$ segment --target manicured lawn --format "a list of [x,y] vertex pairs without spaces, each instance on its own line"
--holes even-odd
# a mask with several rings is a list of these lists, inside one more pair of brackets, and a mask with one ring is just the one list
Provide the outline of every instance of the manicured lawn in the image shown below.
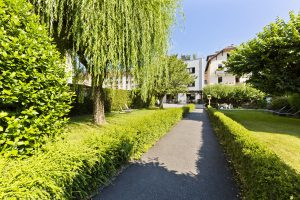
[[94,133],[98,134],[99,133],[103,132],[104,129],[107,128],[111,127],[113,125],[123,125],[129,122],[132,117],[141,117],[147,115],[149,115],[155,112],[155,110],[143,109],[145,110],[136,110],[132,112],[128,113],[112,113],[106,114],[106,118],[107,124],[100,128],[92,123],[92,115],[86,115],[74,117],[71,118],[69,123],[66,128],[67,128],[66,134],[67,140],[80,140],[84,139],[85,136],[89,136],[89,134]]
[[225,114],[243,125],[254,134],[256,138],[257,138],[268,146],[272,150],[283,160],[289,165],[295,169],[300,173],[300,119],[277,116],[270,113],[259,111],[248,111],[241,110],[237,111],[223,111]]

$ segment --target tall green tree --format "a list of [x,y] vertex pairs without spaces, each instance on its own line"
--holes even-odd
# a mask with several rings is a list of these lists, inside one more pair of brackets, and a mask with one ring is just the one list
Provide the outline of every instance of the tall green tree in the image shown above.
[[103,93],[103,84],[108,74],[114,74],[118,75],[129,71],[137,76],[140,67],[147,66],[155,55],[162,55],[166,54],[170,32],[170,28],[174,21],[179,4],[179,0],[77,0],[29,0],[35,5],[36,11],[42,16],[42,20],[48,24],[50,31],[54,37],[61,51],[70,51],[73,57],[78,57],[81,63],[85,65],[87,72],[91,76],[94,98],[94,122],[99,125],[105,123]]
[[[177,58],[177,54],[172,56],[169,56],[157,58],[150,66],[146,68],[144,72],[144,76],[142,76],[142,89],[145,99],[151,99],[152,96],[159,100],[160,104],[160,108],[163,108],[163,98],[166,94],[170,94],[175,95],[179,93],[185,93],[188,89],[188,85],[195,81],[195,77],[187,71],[187,65],[182,60]],[[154,80],[152,81],[146,81],[148,80]]]
[[249,75],[249,82],[255,87],[267,93],[275,94],[296,93],[300,93],[300,13],[297,15],[291,12],[289,21],[285,22],[283,19],[278,19],[264,28],[262,32],[258,33],[257,37],[239,46],[236,50],[232,52],[226,64],[230,71],[240,76],[245,75]]

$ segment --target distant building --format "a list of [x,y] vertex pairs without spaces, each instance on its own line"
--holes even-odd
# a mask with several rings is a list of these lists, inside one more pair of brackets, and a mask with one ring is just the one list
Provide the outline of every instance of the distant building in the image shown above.
[[205,69],[205,76],[204,82],[205,80],[205,85],[221,84],[232,85],[243,83],[247,80],[247,77],[242,77],[234,76],[234,75],[227,72],[227,69],[224,63],[228,58],[230,56],[230,52],[236,48],[233,46],[229,46],[219,51],[212,55],[207,56],[206,62],[207,61]]
[[202,58],[197,59],[193,59],[192,60],[190,56],[181,56],[181,57],[187,65],[187,69],[189,73],[194,74],[196,78],[194,82],[188,86],[188,92],[186,93],[181,93],[174,97],[175,96],[168,95],[164,98],[164,102],[169,103],[192,103],[190,102],[196,103],[202,100],[202,92],[204,85],[204,76],[205,60]]
[[[133,79],[132,76],[131,76],[127,74],[119,77],[114,77],[106,79],[103,86],[105,88],[110,88],[126,90],[131,90],[136,87]],[[68,81],[69,84],[74,84],[74,76],[72,59],[70,55],[68,54],[66,54],[66,72],[67,72],[69,76]],[[81,80],[76,81],[76,85],[77,84],[86,86],[91,87],[92,84],[91,77],[87,75]],[[85,69],[84,66],[82,66],[84,72]]]

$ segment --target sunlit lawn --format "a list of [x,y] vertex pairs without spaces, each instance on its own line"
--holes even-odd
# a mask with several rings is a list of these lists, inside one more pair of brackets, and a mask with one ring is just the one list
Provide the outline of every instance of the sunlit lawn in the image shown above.
[[69,122],[67,126],[67,130],[65,136],[67,140],[82,140],[86,136],[89,134],[97,133],[101,133],[103,129],[104,128],[113,125],[121,125],[127,123],[128,123],[128,119],[135,116],[142,116],[150,114],[156,111],[154,110],[145,109],[143,110],[136,110],[132,112],[128,113],[110,113],[106,114],[106,119],[107,123],[103,126],[97,126],[92,123],[92,115],[87,115],[72,117]]
[[300,119],[277,116],[270,113],[259,111],[250,111],[240,110],[238,111],[223,111],[225,114],[243,125],[249,130],[261,141],[262,141],[272,150],[283,160],[289,165],[295,169],[300,173]]

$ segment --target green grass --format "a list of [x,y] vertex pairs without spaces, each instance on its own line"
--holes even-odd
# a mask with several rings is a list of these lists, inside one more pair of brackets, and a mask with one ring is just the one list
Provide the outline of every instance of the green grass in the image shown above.
[[225,114],[234,120],[240,123],[254,134],[254,136],[265,144],[285,162],[290,166],[299,172],[300,172],[300,119],[284,117],[274,115],[270,113],[259,111],[250,111],[241,110],[237,111],[221,111]]
[[97,134],[101,134],[105,129],[110,127],[114,125],[123,125],[127,123],[130,118],[135,117],[141,117],[155,112],[155,110],[145,109],[143,110],[136,110],[129,113],[107,113],[106,115],[106,119],[107,123],[101,127],[93,124],[92,121],[92,115],[87,115],[72,117],[66,128],[65,139],[70,140],[84,140],[86,136],[87,136],[92,133]]
[[66,128],[66,133],[54,141],[50,141],[40,150],[33,156],[22,159],[16,159],[0,158],[0,199],[86,199],[100,187],[104,186],[110,183],[111,177],[117,175],[121,167],[130,160],[138,158],[154,144],[165,134],[169,131],[172,126],[182,118],[183,114],[194,108],[190,104],[189,107],[151,110],[139,110],[129,113],[120,114],[116,113],[107,114],[107,123],[103,126],[96,126],[92,124],[92,116],[83,116],[72,118]]

